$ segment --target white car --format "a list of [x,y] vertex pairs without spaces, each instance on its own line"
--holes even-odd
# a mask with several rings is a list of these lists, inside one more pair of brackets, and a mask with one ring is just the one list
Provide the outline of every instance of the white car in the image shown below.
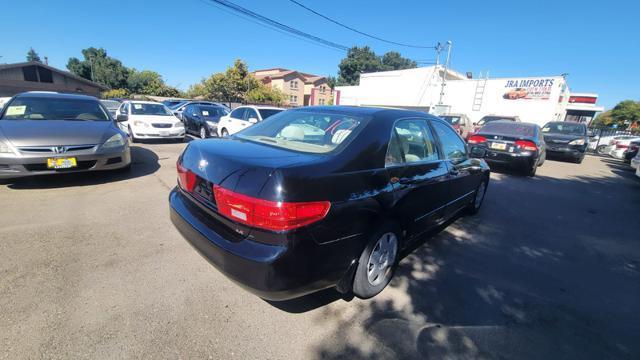
[[634,141],[640,141],[640,137],[634,136],[623,136],[612,140],[608,148],[608,154],[618,159],[625,159],[625,153],[629,147],[630,143]]
[[631,167],[635,169],[637,172],[638,174],[638,169],[640,169],[640,150],[636,155],[636,156],[631,159],[630,163]]
[[177,139],[184,140],[185,136],[185,128],[183,122],[179,119],[164,105],[160,103],[145,101],[125,101],[116,112],[116,117],[119,127],[128,134],[131,141],[135,142],[146,139]]
[[236,133],[273,115],[285,110],[281,108],[265,106],[241,106],[233,110],[229,115],[221,117],[218,123],[218,130],[219,136],[225,137]]

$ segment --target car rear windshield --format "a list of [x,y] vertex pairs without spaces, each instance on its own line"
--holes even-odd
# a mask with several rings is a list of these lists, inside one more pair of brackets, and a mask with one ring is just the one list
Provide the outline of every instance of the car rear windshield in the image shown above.
[[483,127],[479,132],[490,134],[494,134],[511,135],[521,137],[535,137],[535,127],[532,125],[523,123],[515,122],[490,122]]
[[278,109],[258,109],[259,113],[263,120],[269,117],[278,113],[282,112],[282,110]]
[[2,116],[1,120],[64,120],[87,121],[109,121],[109,117],[100,104],[98,100],[71,98],[41,97],[33,97],[19,97],[14,99],[6,108]]
[[108,109],[118,109],[121,104],[120,102],[112,100],[101,100],[101,103]]
[[169,116],[173,115],[165,106],[161,104],[141,103],[132,103],[131,112],[132,115],[152,115],[165,116]]
[[544,126],[542,130],[543,133],[553,134],[574,135],[579,135],[583,136],[586,135],[586,126],[583,124],[574,123],[566,122],[559,123],[549,123]]
[[354,138],[364,125],[365,118],[342,114],[336,114],[300,111],[283,111],[257,124],[242,131],[235,136],[239,138],[306,153],[329,153],[338,148],[341,144],[346,145]]
[[457,116],[441,116],[441,118],[448,122],[451,125],[459,125],[461,117]]
[[478,121],[477,125],[481,126],[487,123],[495,121],[499,121],[503,120],[508,121],[515,121],[515,119],[514,118],[504,117],[486,116],[484,117]]

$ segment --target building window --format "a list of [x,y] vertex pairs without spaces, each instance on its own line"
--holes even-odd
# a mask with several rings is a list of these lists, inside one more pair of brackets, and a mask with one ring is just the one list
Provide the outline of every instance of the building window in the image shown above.
[[320,87],[320,93],[324,94],[325,92],[325,87],[324,85]]
[[295,95],[290,95],[290,103],[294,104],[297,103],[297,96]]
[[319,105],[325,105],[325,99],[319,99]]
[[296,80],[294,80],[290,82],[290,89],[297,89],[298,87],[298,81]]
[[37,67],[34,65],[30,66],[26,66],[22,67],[23,74],[24,78],[25,81],[36,82],[38,82]]
[[46,68],[38,66],[38,73],[40,82],[49,83],[53,83],[53,80],[52,71]]

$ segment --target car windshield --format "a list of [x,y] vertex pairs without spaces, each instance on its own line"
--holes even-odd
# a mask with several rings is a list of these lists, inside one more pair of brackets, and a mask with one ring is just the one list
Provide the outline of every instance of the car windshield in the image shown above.
[[1,120],[65,120],[88,121],[109,121],[109,117],[100,104],[98,100],[74,98],[40,97],[33,97],[19,97],[14,99],[6,108],[2,116]]
[[558,123],[548,123],[543,127],[542,132],[551,134],[574,135],[578,135],[582,136],[586,135],[586,126],[583,124],[574,123],[566,122],[560,122]]
[[183,101],[168,107],[172,110],[176,110],[180,107],[190,102],[187,101]]
[[513,118],[504,117],[490,116],[486,116],[484,117],[478,121],[477,125],[481,126],[485,124],[490,122],[503,120],[508,121],[515,121],[515,119]]
[[223,108],[215,106],[200,106],[200,109],[202,113],[202,116],[209,117],[220,117],[225,115],[229,113],[228,112],[227,110]]
[[119,108],[120,104],[120,102],[112,100],[101,100],[101,103],[109,110],[114,110]]
[[334,150],[340,145],[349,143],[363,127],[365,122],[364,118],[341,114],[334,114],[300,111],[284,111],[272,116],[267,120],[261,122],[238,133],[236,137],[301,152],[312,153],[328,153]]
[[132,115],[152,115],[165,116],[169,116],[173,115],[165,106],[161,104],[149,103],[132,103],[131,112]]
[[278,109],[258,109],[259,113],[263,120],[269,117],[278,113],[282,112],[282,110]]
[[494,134],[511,135],[522,137],[535,137],[535,126],[529,124],[517,122],[490,122],[484,126],[480,131],[482,133]]
[[461,117],[459,116],[441,116],[441,118],[448,122],[451,125],[459,125],[460,123]]

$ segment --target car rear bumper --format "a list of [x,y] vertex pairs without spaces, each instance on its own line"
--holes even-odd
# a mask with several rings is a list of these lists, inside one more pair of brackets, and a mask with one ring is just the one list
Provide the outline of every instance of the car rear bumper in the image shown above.
[[[74,155],[73,153],[65,154],[59,154],[47,156],[13,157],[0,157],[0,179],[5,179],[29,176],[95,171],[112,170],[123,168],[131,164],[130,148],[127,145],[123,150],[112,152],[97,154],[90,154]],[[47,168],[47,159],[52,158],[60,158],[62,157],[75,157],[77,162],[77,167],[68,169],[55,170]]]
[[330,261],[321,257],[327,251],[315,251],[322,245],[318,245],[311,239],[305,239],[296,246],[273,245],[261,243],[248,239],[237,241],[230,241],[224,238],[221,231],[217,231],[214,219],[207,223],[198,215],[199,207],[190,200],[176,187],[169,195],[170,217],[174,225],[183,237],[206,259],[223,274],[250,292],[264,299],[278,301],[290,299],[337,285],[349,266],[336,272],[317,270],[310,270],[314,264],[319,264],[318,269]]
[[504,165],[521,168],[531,168],[536,160],[535,156],[532,154],[527,155],[515,153],[506,153],[489,150],[488,149],[486,154],[485,159],[489,164],[495,164]]

